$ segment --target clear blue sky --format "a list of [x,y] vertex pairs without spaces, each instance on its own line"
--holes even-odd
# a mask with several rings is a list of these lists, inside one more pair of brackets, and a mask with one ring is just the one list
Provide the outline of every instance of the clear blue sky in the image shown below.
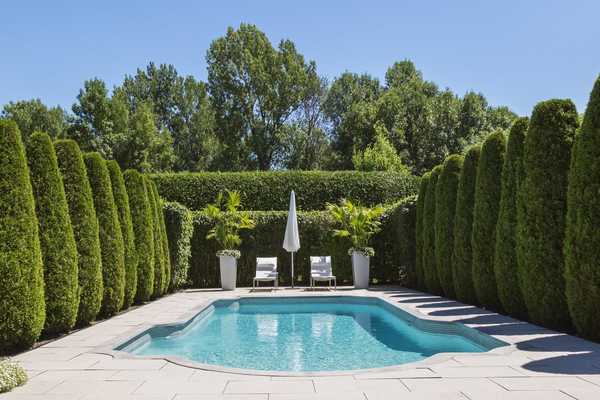
[[49,105],[59,104],[69,109],[85,79],[99,77],[112,86],[150,61],[174,64],[180,73],[206,78],[205,54],[212,40],[224,34],[228,26],[237,26],[241,22],[255,23],[275,43],[284,38],[292,39],[305,58],[316,60],[320,74],[333,78],[344,71],[363,72],[382,78],[387,67],[397,60],[412,59],[427,79],[462,94],[471,89],[483,92],[493,105],[507,105],[520,114],[529,114],[535,102],[553,97],[572,98],[582,113],[595,78],[600,74],[600,0],[444,1],[335,1],[331,0],[275,1],[177,1],[135,0],[72,1],[20,0],[3,2],[0,29],[0,106],[9,101],[39,97]]

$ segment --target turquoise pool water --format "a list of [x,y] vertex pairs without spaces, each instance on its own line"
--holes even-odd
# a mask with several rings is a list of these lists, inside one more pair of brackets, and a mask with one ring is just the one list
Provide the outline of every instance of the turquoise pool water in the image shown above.
[[246,369],[277,371],[338,371],[382,367],[418,361],[440,352],[485,352],[504,343],[465,327],[455,325],[422,321],[378,299],[339,296],[331,298],[318,297],[288,298],[245,298],[237,300],[218,300],[189,322],[180,326],[156,327],[116,348],[139,355],[173,355],[206,364]]

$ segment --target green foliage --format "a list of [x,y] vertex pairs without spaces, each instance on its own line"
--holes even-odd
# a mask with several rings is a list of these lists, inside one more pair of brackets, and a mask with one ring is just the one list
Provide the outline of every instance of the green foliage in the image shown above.
[[[411,196],[390,207],[386,207],[386,211],[382,218],[382,231],[377,235],[378,239],[384,243],[391,243],[393,244],[381,250],[380,249],[382,261],[386,265],[394,265],[394,263],[400,261],[399,267],[400,267],[401,282],[404,286],[417,289],[416,255],[416,242],[417,200],[417,196]],[[390,261],[385,259],[390,256]],[[378,275],[374,278],[379,280]]]
[[517,196],[521,182],[524,176],[523,161],[523,147],[528,125],[528,118],[520,118],[513,124],[508,138],[506,155],[502,172],[500,205],[496,233],[494,261],[494,273],[497,285],[497,294],[504,310],[510,315],[524,320],[527,316],[527,312],[520,287],[517,270],[516,238],[517,232],[516,228],[517,222]]
[[102,268],[98,221],[96,217],[91,187],[87,177],[86,169],[80,149],[76,142],[72,140],[57,140],[54,145],[65,192],[70,218],[78,253],[78,282],[80,293],[77,321],[77,326],[85,326],[94,320],[100,309],[103,293]]
[[436,204],[436,192],[437,182],[442,169],[442,166],[436,166],[430,173],[425,196],[423,216],[423,267],[425,282],[425,286],[428,291],[434,294],[442,294],[442,287],[437,272],[436,260],[435,239],[436,228],[435,226]]
[[162,292],[166,293],[171,286],[171,264],[169,250],[169,245],[166,230],[165,219],[162,200],[159,195],[157,188],[154,182],[150,180],[153,195],[157,203],[158,224],[159,224],[161,247],[161,253],[163,258],[164,272],[164,276],[162,284]]
[[101,252],[103,283],[103,296],[101,314],[105,316],[111,316],[122,308],[124,302],[125,286],[124,244],[117,210],[113,196],[109,173],[106,163],[99,153],[85,153],[84,158],[87,169],[88,178],[91,186],[93,199],[99,226],[99,233]]
[[333,219],[341,229],[333,229],[333,237],[345,238],[349,238],[351,242],[353,251],[362,251],[369,255],[373,255],[369,244],[372,236],[381,230],[381,223],[380,219],[385,209],[379,205],[372,208],[353,203],[350,199],[342,199],[339,205],[331,203],[327,204],[327,209]]
[[436,188],[435,221],[435,252],[437,272],[443,291],[446,297],[455,298],[455,292],[453,280],[452,257],[454,238],[454,221],[455,217],[457,193],[462,165],[464,160],[462,156],[458,155],[453,155],[446,158],[438,179]]
[[67,114],[60,106],[50,107],[44,105],[40,99],[33,99],[24,101],[10,102],[4,106],[1,114],[2,118],[9,119],[15,121],[19,128],[24,142],[27,143],[30,137],[34,132],[39,131],[47,132],[53,138],[61,137],[65,132],[68,126]]
[[371,145],[367,146],[364,151],[355,152],[352,159],[353,163],[355,169],[361,171],[394,171],[406,174],[410,174],[409,170],[402,162],[402,160],[391,143],[387,138],[387,133],[386,128],[380,125],[375,125],[376,135],[375,142]]
[[481,150],[481,146],[477,145],[471,147],[466,153],[458,184],[457,197],[454,226],[454,246],[452,258],[453,279],[456,297],[460,301],[469,304],[476,304],[477,300],[473,280],[473,271],[472,248],[471,243],[473,219],[473,214],[475,198],[475,188],[477,172]]
[[117,209],[124,246],[125,278],[124,301],[123,308],[129,308],[133,303],[135,297],[137,286],[137,269],[138,263],[130,207],[129,197],[126,190],[123,175],[119,166],[114,160],[106,162],[110,178],[113,195]]
[[519,279],[530,319],[535,323],[556,329],[567,329],[570,323],[565,294],[563,244],[565,233],[565,223],[567,192],[567,185],[571,148],[578,123],[578,117],[574,104],[569,100],[555,100],[544,101],[537,104],[532,114],[524,146],[524,161],[525,177],[520,187],[518,198],[517,234],[518,245],[517,250]]
[[153,218],[153,212],[147,192],[145,179],[139,172],[130,169],[124,172],[124,180],[130,203],[130,209],[135,242],[135,248],[137,255],[137,275],[136,302],[143,302],[149,300],[154,290],[154,241],[152,220]]
[[24,369],[16,362],[12,361],[8,359],[0,359],[0,394],[7,392],[18,386],[22,385],[27,382],[27,375]]
[[75,325],[80,297],[78,282],[78,255],[73,230],[71,224],[65,192],[59,170],[55,151],[49,136],[45,133],[35,132],[30,136],[27,148],[27,157],[37,216],[44,271],[46,317],[44,331],[48,333],[56,333],[67,332]]
[[214,239],[218,244],[221,250],[235,250],[241,243],[241,239],[239,235],[240,230],[249,230],[254,228],[254,222],[250,217],[249,213],[240,211],[241,205],[241,198],[239,192],[235,191],[227,191],[225,196],[221,191],[217,196],[214,204],[210,204],[205,207],[204,212],[208,218],[212,220],[213,226],[207,234],[206,239]]
[[37,340],[44,325],[45,314],[43,272],[42,259],[34,201],[26,158],[18,127],[13,121],[0,120],[0,277],[0,333],[0,353],[29,347]]
[[600,341],[600,320],[597,313],[600,306],[600,159],[600,78],[598,78],[591,93],[580,131],[573,149],[569,178],[567,226],[564,250],[565,258],[566,296],[573,324],[581,335],[596,341]]
[[287,210],[290,190],[295,190],[297,203],[301,210],[323,210],[326,203],[335,203],[344,198],[350,198],[367,206],[378,204],[386,204],[416,193],[418,182],[416,177],[390,172],[358,172],[348,171],[326,172],[298,171],[280,171],[276,172],[203,173],[157,174],[152,176],[158,187],[160,195],[167,201],[176,201],[192,210],[201,210],[214,200],[215,193],[228,190],[234,190],[240,192],[242,202],[248,210]]
[[430,173],[425,173],[421,178],[420,183],[420,187],[417,200],[416,209],[416,223],[415,230],[416,228],[415,236],[416,244],[415,265],[416,287],[420,289],[425,289],[425,284],[423,260],[423,247],[424,227],[423,223],[424,217],[424,208],[428,184],[430,179]]
[[174,290],[184,286],[187,282],[188,273],[191,254],[191,239],[193,234],[194,224],[193,214],[186,207],[174,202],[164,204],[163,209],[165,217],[166,233],[167,233],[171,268],[172,266],[171,279],[171,289]]
[[472,270],[474,287],[478,302],[486,308],[497,310],[501,308],[497,292],[497,287],[494,272],[494,254],[496,235],[496,226],[498,218],[501,190],[502,171],[506,150],[506,137],[504,131],[498,130],[487,137],[483,144],[476,176],[472,234],[471,244],[472,248]]
[[152,295],[155,299],[161,296],[166,283],[165,278],[165,271],[164,254],[162,244],[160,229],[158,202],[153,189],[152,181],[146,176],[144,176],[146,189],[150,207],[151,209],[151,220],[152,234],[154,245],[154,287]]

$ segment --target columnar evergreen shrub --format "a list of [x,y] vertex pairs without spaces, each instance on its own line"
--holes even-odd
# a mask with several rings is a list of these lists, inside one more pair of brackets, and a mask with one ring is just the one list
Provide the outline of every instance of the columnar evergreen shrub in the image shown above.
[[435,223],[435,250],[437,274],[445,296],[451,298],[455,298],[455,292],[453,280],[452,257],[454,241],[454,223],[458,185],[463,162],[463,156],[459,155],[451,155],[444,161],[438,180],[436,188]]
[[396,244],[390,249],[383,249],[379,252],[385,255],[389,254],[392,258],[391,263],[399,263],[403,279],[402,285],[412,288],[417,288],[417,277],[415,268],[416,262],[416,240],[415,236],[416,230],[416,216],[417,196],[411,196],[402,200],[400,204],[395,207],[395,212],[390,214],[391,219],[390,223],[386,225],[386,220],[382,221],[382,232],[386,232],[388,225],[391,225],[392,231],[392,243]]
[[19,131],[16,124],[12,121],[0,120],[0,300],[0,353],[6,352],[31,346],[38,338],[44,325],[45,314],[42,259],[35,208],[28,168]]
[[127,170],[124,174],[124,179],[130,203],[130,208],[135,241],[135,247],[137,255],[137,278],[136,301],[141,302],[149,300],[154,290],[154,244],[152,218],[152,208],[148,196],[144,177],[138,171],[132,170]]
[[436,197],[436,190],[438,178],[442,168],[439,164],[431,171],[427,188],[424,207],[423,230],[423,266],[426,289],[431,293],[441,295],[443,291],[441,286],[437,271],[435,245],[435,234],[436,230],[435,223]]
[[472,249],[471,244],[473,213],[475,194],[475,186],[477,171],[481,150],[480,145],[474,145],[466,153],[458,183],[454,228],[454,246],[452,258],[453,276],[453,281],[457,299],[462,302],[469,304],[476,304],[477,302],[473,281],[472,268]]
[[537,104],[532,114],[524,146],[524,159],[525,177],[521,185],[518,199],[517,216],[518,245],[517,250],[519,279],[521,283],[528,314],[534,323],[557,329],[566,329],[570,323],[565,293],[563,246],[565,231],[567,184],[571,147],[578,124],[578,117],[574,104],[569,100],[555,100],[544,101]]
[[103,292],[102,269],[98,222],[93,202],[92,192],[82,154],[76,142],[72,140],[59,140],[54,143],[59,168],[62,178],[72,227],[78,254],[78,281],[80,297],[77,320],[77,325],[82,326],[87,325],[94,320],[100,310]]
[[161,296],[163,293],[165,270],[159,220],[159,213],[157,201],[155,194],[153,190],[151,180],[146,177],[145,179],[146,189],[151,209],[152,223],[151,223],[153,235],[154,247],[154,288],[152,296],[156,298]]
[[423,239],[424,231],[423,227],[424,211],[424,207],[428,183],[430,178],[430,173],[425,173],[421,178],[416,210],[416,230],[415,234],[416,240],[416,281],[418,289],[425,289],[425,284],[423,262]]
[[172,267],[171,278],[171,290],[177,289],[186,284],[187,280],[191,254],[191,239],[193,232],[193,213],[184,206],[174,202],[166,202],[163,207],[165,218],[166,229],[168,240],[170,259],[170,263]]
[[50,333],[68,332],[75,324],[79,302],[78,269],[77,249],[69,215],[66,197],[61,176],[59,172],[55,151],[50,138],[46,133],[36,132],[30,136],[26,151],[34,197],[38,225],[44,272],[46,317],[44,331]]
[[498,130],[487,137],[483,144],[479,161],[475,186],[475,198],[473,214],[472,241],[472,257],[473,281],[478,303],[490,309],[500,309],[501,305],[497,293],[497,287],[494,272],[494,259],[495,241],[501,191],[502,171],[506,149],[506,138],[503,131]]
[[125,276],[123,239],[117,210],[113,196],[109,173],[105,162],[98,153],[86,153],[84,157],[87,169],[88,176],[92,190],[94,204],[99,225],[99,233],[101,249],[103,284],[103,296],[101,314],[105,316],[113,315],[122,308],[124,300]]
[[564,252],[565,260],[566,297],[574,326],[581,335],[596,341],[600,341],[600,320],[598,313],[600,306],[600,76],[594,85],[572,155],[568,189],[568,204],[567,225]]
[[124,247],[125,277],[125,291],[123,308],[127,308],[131,306],[134,300],[137,287],[137,255],[135,247],[133,227],[131,217],[129,198],[125,187],[124,180],[120,167],[115,160],[107,161],[107,166],[110,177],[113,195],[119,218],[119,222],[122,234]]
[[502,172],[500,208],[497,222],[494,261],[494,271],[497,287],[497,293],[503,309],[510,315],[523,319],[528,315],[518,280],[516,247],[517,201],[517,195],[519,191],[519,186],[524,176],[523,161],[523,147],[528,124],[528,118],[520,118],[514,122],[508,138],[506,155]]
[[163,208],[163,203],[158,193],[156,185],[152,180],[151,183],[153,192],[157,205],[158,223],[160,231],[161,250],[162,254],[164,270],[164,275],[162,289],[162,293],[166,293],[169,289],[171,285],[171,267],[168,240],[166,232],[165,218]]

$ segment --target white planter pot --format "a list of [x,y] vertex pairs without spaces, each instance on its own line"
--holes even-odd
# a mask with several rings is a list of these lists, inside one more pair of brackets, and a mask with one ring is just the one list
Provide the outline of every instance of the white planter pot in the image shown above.
[[370,262],[370,258],[358,252],[352,252],[352,262],[353,270],[354,284],[355,288],[360,289],[364,289],[368,288],[369,284]]
[[223,290],[233,290],[236,288],[237,266],[237,258],[230,256],[219,256],[220,268],[221,286]]

